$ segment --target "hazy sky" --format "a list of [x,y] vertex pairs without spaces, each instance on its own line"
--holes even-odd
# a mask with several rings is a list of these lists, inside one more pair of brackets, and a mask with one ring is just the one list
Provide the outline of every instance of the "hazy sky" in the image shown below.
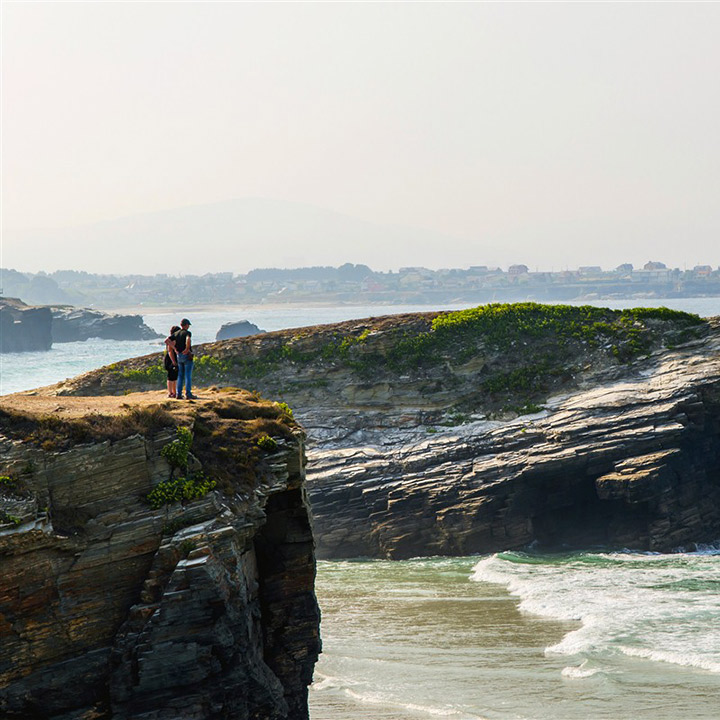
[[[543,268],[663,260],[673,266],[720,262],[720,4],[582,3],[129,3],[6,2],[2,2],[2,150],[3,264],[26,270],[112,267],[117,247],[86,248],[66,240],[59,260],[24,239],[23,230],[68,228],[135,214],[241,198],[264,198],[313,205],[379,225],[408,226],[457,238],[452,246],[424,241],[402,265],[526,264]],[[285,257],[362,262],[381,270],[389,265],[380,247],[368,247],[368,256],[321,239],[305,252],[272,245],[264,248],[265,266],[281,264]],[[247,270],[233,253],[202,256],[207,268]],[[147,245],[149,271],[173,250],[163,243]]]

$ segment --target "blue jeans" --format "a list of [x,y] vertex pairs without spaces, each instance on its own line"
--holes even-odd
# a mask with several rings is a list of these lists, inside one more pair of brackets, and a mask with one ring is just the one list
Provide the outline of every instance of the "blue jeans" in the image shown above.
[[191,383],[193,364],[193,360],[188,360],[186,355],[179,352],[177,356],[178,362],[177,397],[181,397],[183,392],[183,385],[186,385],[186,391],[188,396],[192,394],[191,387]]

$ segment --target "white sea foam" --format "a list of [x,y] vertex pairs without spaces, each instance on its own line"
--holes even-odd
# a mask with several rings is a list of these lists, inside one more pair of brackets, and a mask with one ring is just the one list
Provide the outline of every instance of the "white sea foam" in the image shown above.
[[341,678],[320,673],[316,671],[314,680],[309,689],[314,692],[319,692],[338,689],[344,689],[350,686],[359,684],[358,682],[348,678]]
[[567,666],[562,670],[561,675],[566,678],[573,679],[585,679],[600,674],[601,672],[599,668],[594,668],[588,667],[588,661],[584,661],[578,666]]
[[[720,672],[720,604],[717,599],[720,588],[720,563],[716,546],[704,546],[691,553],[666,555],[626,553],[608,554],[579,554],[553,557],[505,553],[484,558],[476,566],[471,577],[474,581],[500,583],[520,599],[519,609],[524,612],[560,620],[581,622],[581,626],[565,635],[557,644],[546,648],[546,654],[567,656],[600,661],[623,655]],[[567,667],[565,677],[586,677],[583,664],[578,668]]]
[[447,717],[456,720],[488,720],[487,718],[474,714],[469,714],[459,709],[447,707],[435,707],[411,703],[404,703],[391,700],[381,693],[365,692],[363,693],[347,689],[345,691],[347,696],[352,698],[358,702],[382,706],[384,708],[393,708],[423,715],[427,715],[433,717]]
[[619,646],[620,651],[628,656],[649,659],[658,662],[663,662],[688,667],[692,667],[706,670],[713,673],[720,673],[720,660],[713,661],[690,653],[676,653],[659,650],[652,650],[640,648]]

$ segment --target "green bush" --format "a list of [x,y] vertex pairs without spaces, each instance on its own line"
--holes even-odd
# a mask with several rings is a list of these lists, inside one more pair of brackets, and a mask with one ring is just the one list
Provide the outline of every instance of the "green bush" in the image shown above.
[[176,469],[187,470],[189,453],[193,438],[190,429],[182,426],[176,429],[177,438],[162,448],[161,454],[168,462],[171,468],[169,480],[160,483],[148,494],[147,499],[150,505],[154,509],[177,502],[186,502],[202,497],[217,486],[216,481],[207,477],[201,472],[193,472],[183,476],[173,477]]
[[167,460],[172,469],[186,469],[188,462],[188,456],[190,448],[192,444],[192,434],[188,427],[178,427],[176,431],[177,438],[163,447],[161,451],[161,456]]
[[180,476],[158,484],[147,496],[150,506],[154,509],[177,502],[191,501],[202,497],[215,488],[217,483],[213,480],[206,477],[201,471],[188,476]]
[[276,441],[271,437],[266,434],[258,438],[257,445],[262,449],[268,452],[272,452],[276,450],[278,446]]
[[182,557],[186,559],[191,552],[197,548],[197,542],[191,539],[185,539],[180,543],[179,550]]
[[293,420],[294,416],[293,411],[287,403],[283,402],[279,402],[275,405],[280,409],[281,419],[289,420]]
[[665,308],[633,308],[620,311],[591,306],[547,305],[527,302],[506,304],[493,303],[455,312],[444,313],[434,318],[429,331],[400,338],[388,352],[388,365],[397,372],[417,366],[437,363],[451,350],[457,362],[467,361],[476,352],[478,342],[499,351],[508,351],[533,338],[546,337],[560,347],[569,341],[582,342],[593,348],[612,341],[614,348],[608,350],[621,360],[629,360],[648,351],[660,335],[649,327],[647,321],[660,321],[675,326],[665,330],[685,333],[704,324],[704,320],[698,316]]
[[223,380],[227,378],[232,369],[232,365],[229,361],[208,355],[204,355],[194,360],[195,371],[197,378],[204,382],[209,382]]
[[167,373],[161,362],[160,364],[150,366],[146,368],[137,370],[127,368],[123,369],[120,373],[123,378],[140,383],[146,383],[156,385],[162,385],[167,379]]

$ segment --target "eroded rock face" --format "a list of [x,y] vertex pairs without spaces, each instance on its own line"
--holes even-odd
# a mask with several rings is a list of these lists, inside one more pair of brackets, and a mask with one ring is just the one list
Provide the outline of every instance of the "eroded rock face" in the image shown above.
[[[314,594],[315,565],[312,533],[305,494],[302,435],[284,428],[272,452],[258,452],[251,435],[259,422],[272,434],[272,406],[244,402],[226,394],[219,405],[212,400],[193,413],[176,417],[171,409],[165,413],[177,424],[198,423],[209,439],[193,444],[192,466],[223,478],[218,487],[199,499],[152,509],[145,498],[154,486],[168,479],[170,469],[160,450],[174,438],[173,425],[121,438],[78,443],[66,438],[53,450],[51,440],[21,441],[12,424],[22,422],[22,431],[32,436],[32,419],[3,417],[0,506],[0,718],[106,718],[134,720],[308,718],[307,691],[319,650],[319,614]],[[244,416],[249,440],[245,466],[214,456],[213,444],[223,449],[225,427],[235,439],[246,432],[241,422],[226,415]]]
[[488,553],[538,542],[546,548],[604,546],[664,551],[688,544],[713,542],[720,538],[720,328],[716,321],[710,337],[628,369],[624,378],[609,379],[590,388],[550,399],[543,412],[506,421],[478,421],[455,427],[378,428],[342,427],[333,422],[305,421],[319,442],[311,453],[309,484],[320,557],[373,556],[399,558],[419,555]]

